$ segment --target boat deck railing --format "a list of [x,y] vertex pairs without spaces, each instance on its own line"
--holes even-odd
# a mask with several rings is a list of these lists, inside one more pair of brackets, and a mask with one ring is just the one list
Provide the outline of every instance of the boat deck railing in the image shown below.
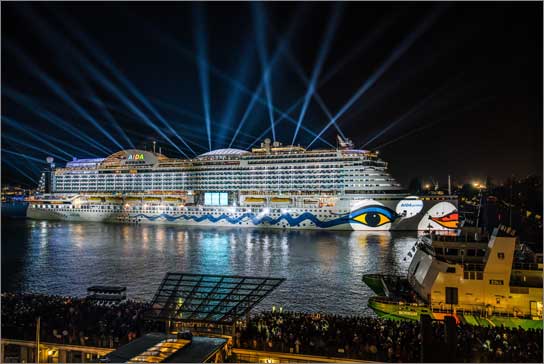
[[[464,304],[462,305],[453,305],[456,313],[465,315],[466,314],[478,316],[483,317],[498,316],[512,318],[526,318],[530,317],[530,314],[524,315],[514,310],[510,310],[499,308],[495,306],[487,305],[476,305]],[[430,305],[431,312],[446,313],[452,313],[452,305],[442,303],[437,304],[435,303]]]
[[467,233],[459,235],[446,235],[432,234],[432,241],[446,242],[465,243],[463,242],[483,243],[487,243],[489,240],[489,235],[485,234],[470,234]]
[[401,308],[407,308],[411,307],[416,308],[427,308],[434,313],[452,313],[453,310],[458,314],[467,315],[465,314],[483,317],[498,316],[512,318],[524,318],[533,317],[530,315],[523,315],[513,310],[507,310],[488,305],[472,305],[468,304],[460,305],[453,305],[442,303],[432,303],[430,304],[422,302],[404,302],[386,297],[379,297],[375,296],[370,298],[369,301],[388,304],[397,304]]

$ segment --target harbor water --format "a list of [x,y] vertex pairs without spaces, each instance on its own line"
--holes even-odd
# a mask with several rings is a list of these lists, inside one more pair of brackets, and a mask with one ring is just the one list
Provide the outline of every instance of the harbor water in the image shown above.
[[364,273],[404,274],[411,259],[406,256],[416,241],[416,232],[376,232],[290,231],[255,229],[202,228],[158,225],[124,225],[33,220],[3,218],[2,223],[2,290],[81,296],[86,294],[86,288],[93,285],[113,285],[126,286],[128,298],[151,300],[166,272],[174,272],[281,277],[287,280],[259,305],[256,310],[269,310],[273,304],[284,309],[311,312],[319,311],[340,314],[374,314],[367,306],[367,299],[374,294],[361,280]]

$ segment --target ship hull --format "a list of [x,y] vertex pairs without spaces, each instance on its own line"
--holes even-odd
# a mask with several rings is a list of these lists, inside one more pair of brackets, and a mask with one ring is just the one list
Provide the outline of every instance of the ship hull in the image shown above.
[[[437,219],[457,211],[457,199],[446,198],[433,200],[427,199],[409,200],[398,198],[388,198],[383,198],[349,200],[334,207],[282,207],[278,206],[262,207],[223,207],[195,206],[187,207],[135,205],[127,206],[119,204],[86,205],[82,207],[77,207],[70,204],[51,206],[32,203],[28,209],[27,217],[34,219],[143,224],[178,225],[189,226],[239,227],[284,229],[337,230],[391,231],[400,230],[406,231],[429,230],[450,230],[457,227],[449,223],[443,226]],[[406,207],[407,200],[410,206]]]

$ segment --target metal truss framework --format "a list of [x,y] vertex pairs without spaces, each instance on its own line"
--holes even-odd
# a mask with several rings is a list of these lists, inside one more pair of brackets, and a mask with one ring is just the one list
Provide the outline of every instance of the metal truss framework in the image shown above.
[[223,324],[231,325],[238,319],[246,314],[284,281],[284,278],[235,276],[181,273],[167,273],[154,297],[151,308],[147,315],[148,319],[183,322],[193,322]]

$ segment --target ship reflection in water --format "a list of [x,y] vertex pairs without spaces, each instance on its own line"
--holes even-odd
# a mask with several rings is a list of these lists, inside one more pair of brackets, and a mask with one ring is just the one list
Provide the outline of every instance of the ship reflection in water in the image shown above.
[[87,287],[97,284],[127,286],[129,298],[151,299],[166,272],[173,271],[216,274],[283,277],[287,279],[273,294],[260,304],[257,309],[269,309],[273,304],[283,306],[286,310],[321,311],[342,314],[374,314],[367,306],[367,300],[374,294],[362,281],[362,274],[378,272],[392,274],[405,274],[409,262],[402,260],[416,241],[416,232],[363,232],[295,231],[212,228],[206,229],[176,226],[128,225],[4,219],[2,225],[2,286],[4,291],[28,291],[67,295],[85,295]]

